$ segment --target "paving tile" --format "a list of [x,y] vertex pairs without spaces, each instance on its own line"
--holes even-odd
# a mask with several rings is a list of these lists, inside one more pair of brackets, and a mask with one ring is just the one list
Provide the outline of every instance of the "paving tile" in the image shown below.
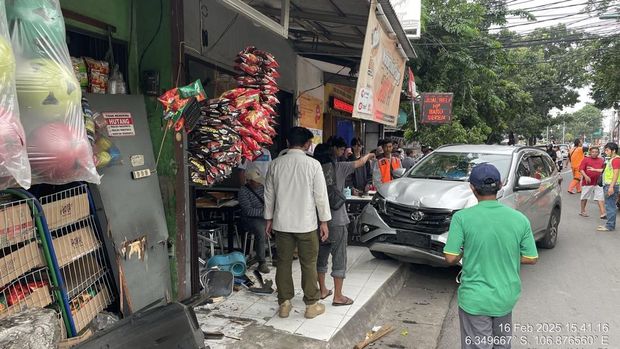
[[223,315],[234,316],[239,315],[250,307],[256,302],[252,301],[236,300],[226,300],[216,306],[213,310],[214,313],[218,313]]
[[321,324],[317,317],[316,321],[307,321],[302,324],[295,332],[297,334],[302,335],[302,336],[319,340],[328,341],[336,330],[336,327],[325,326]]
[[333,314],[346,315],[349,309],[349,306],[332,306],[331,300],[330,302],[326,304],[326,314]]
[[344,314],[340,314],[332,313],[325,311],[327,312],[313,319],[309,319],[306,321],[311,322],[317,322],[325,326],[334,327],[334,328],[338,327],[345,315]]
[[304,319],[298,319],[288,318],[284,319],[277,316],[267,322],[265,325],[274,327],[276,329],[284,331],[291,333],[295,333],[296,330],[304,323]]
[[251,306],[247,309],[241,313],[241,317],[245,316],[249,316],[249,317],[262,319],[267,318],[271,319],[275,315],[278,310],[278,304],[271,302],[257,302]]

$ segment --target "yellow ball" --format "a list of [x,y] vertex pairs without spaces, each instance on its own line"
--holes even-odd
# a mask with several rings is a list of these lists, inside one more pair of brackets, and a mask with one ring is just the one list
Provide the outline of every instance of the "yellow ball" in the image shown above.
[[108,151],[112,146],[113,145],[111,141],[106,137],[99,137],[101,138],[97,139],[96,144],[97,149],[101,151]]
[[16,75],[16,83],[20,109],[49,120],[63,119],[69,116],[77,115],[81,116],[81,92],[79,84],[72,71],[66,67],[52,60],[48,59],[39,58],[20,63],[17,68]]
[[107,167],[110,163],[112,159],[111,155],[107,152],[104,151],[99,153],[96,156],[96,168],[98,169]]
[[0,76],[5,76],[9,74],[12,75],[15,70],[15,63],[13,51],[10,42],[4,38],[0,36]]

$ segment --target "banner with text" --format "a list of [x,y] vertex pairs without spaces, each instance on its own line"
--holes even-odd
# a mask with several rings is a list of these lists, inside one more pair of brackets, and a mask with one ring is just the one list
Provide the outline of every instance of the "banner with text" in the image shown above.
[[299,97],[298,104],[300,120],[300,126],[307,128],[312,131],[315,135],[312,143],[319,144],[322,142],[323,121],[323,101],[310,95],[305,94]]
[[398,41],[390,37],[379,21],[376,14],[377,2],[373,1],[370,6],[370,11],[360,67],[353,112],[353,117],[373,121],[390,126],[396,126],[399,111],[400,95],[405,71],[406,58],[398,48]]
[[450,123],[452,114],[452,109],[453,93],[421,93],[421,104],[422,110],[421,123],[436,124],[441,124]]

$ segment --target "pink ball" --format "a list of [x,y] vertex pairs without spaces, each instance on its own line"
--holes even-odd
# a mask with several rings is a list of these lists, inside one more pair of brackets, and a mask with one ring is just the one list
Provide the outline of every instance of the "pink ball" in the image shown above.
[[65,124],[61,122],[55,122],[40,127],[32,132],[28,138],[28,152],[32,168],[34,174],[47,180],[56,183],[64,181],[69,181],[79,175],[84,170],[89,158],[89,145],[85,138],[80,135]]

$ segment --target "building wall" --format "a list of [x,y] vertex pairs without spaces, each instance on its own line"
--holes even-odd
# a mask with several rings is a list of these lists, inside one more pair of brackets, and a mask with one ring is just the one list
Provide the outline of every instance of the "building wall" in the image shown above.
[[[184,13],[184,30],[185,52],[232,71],[236,54],[247,46],[253,46],[272,53],[280,64],[279,70],[281,77],[278,82],[281,89],[291,93],[297,91],[296,66],[298,57],[288,41],[274,33],[255,24],[245,16],[229,9],[218,1],[210,0],[186,0],[183,5]],[[209,40],[202,40],[207,36]]]

